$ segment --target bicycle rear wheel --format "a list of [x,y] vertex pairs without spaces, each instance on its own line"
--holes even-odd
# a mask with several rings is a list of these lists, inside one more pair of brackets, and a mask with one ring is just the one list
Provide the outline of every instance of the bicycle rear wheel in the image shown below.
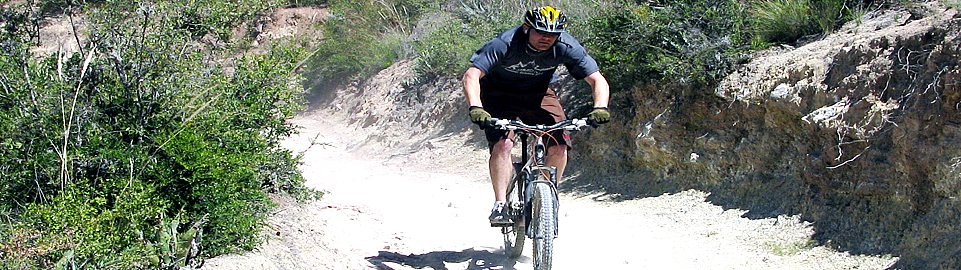
[[501,228],[504,239],[504,245],[505,253],[511,258],[516,258],[521,256],[524,248],[524,243],[526,239],[525,224],[522,217],[517,217],[512,225],[503,227]]
[[534,258],[534,270],[550,270],[552,261],[552,253],[553,241],[556,236],[557,220],[557,208],[555,192],[551,185],[545,182],[539,182],[534,184],[533,190],[532,210],[533,240],[534,246],[533,250]]
[[[501,228],[504,239],[504,245],[505,253],[511,258],[517,258],[522,254],[524,247],[524,243],[526,239],[526,219],[524,214],[523,193],[523,177],[516,177],[514,183],[514,187],[509,190],[507,201],[508,212],[511,216],[514,223],[510,226],[503,227]],[[519,164],[515,164],[515,173],[521,173]]]

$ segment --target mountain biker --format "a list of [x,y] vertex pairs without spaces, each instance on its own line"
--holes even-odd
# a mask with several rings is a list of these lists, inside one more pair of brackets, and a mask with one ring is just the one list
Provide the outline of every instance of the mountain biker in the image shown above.
[[[566,32],[567,20],[565,14],[549,5],[525,11],[523,18],[523,24],[503,32],[476,51],[470,59],[472,64],[463,75],[463,89],[470,107],[469,112],[471,120],[485,130],[491,153],[489,163],[490,175],[495,196],[495,203],[489,218],[492,225],[508,224],[512,222],[505,212],[507,192],[513,168],[510,149],[514,146],[513,136],[506,131],[488,128],[490,118],[513,119],[517,118],[528,124],[553,124],[567,119],[555,93],[549,86],[557,67],[563,63],[575,79],[584,79],[593,89],[594,108],[587,117],[599,123],[609,122],[611,115],[607,108],[610,94],[608,81],[601,73],[596,62],[579,43],[576,39]],[[545,143],[548,147],[546,164],[557,168],[557,178],[561,177],[567,162],[567,152],[571,144],[567,131],[557,131]]]

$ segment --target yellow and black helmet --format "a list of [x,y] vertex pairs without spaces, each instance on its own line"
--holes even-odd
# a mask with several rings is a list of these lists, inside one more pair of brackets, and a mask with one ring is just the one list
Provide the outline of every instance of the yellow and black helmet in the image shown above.
[[524,23],[525,24],[537,30],[553,33],[564,33],[567,26],[567,19],[564,13],[550,6],[544,6],[544,7],[532,9],[525,12]]

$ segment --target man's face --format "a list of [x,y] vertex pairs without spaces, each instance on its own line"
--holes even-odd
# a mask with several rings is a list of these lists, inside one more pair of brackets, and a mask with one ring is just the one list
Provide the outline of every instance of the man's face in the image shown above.
[[549,49],[555,42],[558,38],[560,34],[556,33],[542,32],[536,29],[530,28],[525,25],[525,28],[527,28],[529,33],[529,44],[539,51],[543,51]]

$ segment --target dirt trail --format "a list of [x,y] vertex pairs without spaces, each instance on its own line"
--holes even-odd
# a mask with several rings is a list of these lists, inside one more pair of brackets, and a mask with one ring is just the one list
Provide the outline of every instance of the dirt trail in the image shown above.
[[[278,198],[281,206],[270,221],[270,240],[256,252],[220,257],[206,261],[206,269],[530,269],[530,249],[517,262],[502,255],[500,232],[485,224],[492,198],[484,166],[485,150],[466,149],[457,140],[431,145],[463,160],[463,164],[437,164],[439,160],[403,161],[385,159],[379,154],[364,154],[350,150],[367,138],[338,119],[313,114],[299,117],[294,122],[303,127],[301,133],[289,139],[284,146],[303,152],[314,141],[323,144],[310,147],[304,154],[303,172],[309,186],[328,191],[322,200],[306,204],[299,204]],[[725,210],[706,201],[707,194],[696,189],[623,202],[605,202],[603,194],[563,194],[561,200],[560,236],[555,242],[555,269],[885,269],[898,259],[888,256],[856,256],[812,244],[810,225],[791,216],[756,220],[740,217],[745,212],[735,209]],[[446,156],[443,161],[456,160]]]

